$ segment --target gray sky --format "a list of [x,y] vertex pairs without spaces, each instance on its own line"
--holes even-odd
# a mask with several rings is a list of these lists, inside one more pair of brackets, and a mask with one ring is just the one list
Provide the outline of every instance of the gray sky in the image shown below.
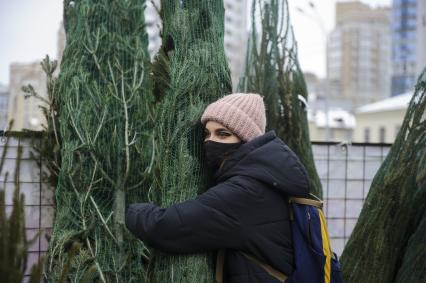
[[0,0],[0,37],[1,41],[0,58],[0,84],[9,84],[9,64],[12,62],[29,62],[40,61],[47,54],[52,58],[56,58],[56,42],[57,34],[62,16],[62,0]]
[[[57,42],[57,34],[62,16],[62,0],[0,0],[0,36],[1,40],[0,61],[0,83],[8,85],[9,81],[9,63],[14,62],[30,62],[39,61],[47,54],[52,58],[56,58]],[[303,71],[311,71],[322,77],[325,76],[325,35],[318,26],[319,21],[323,21],[327,32],[331,31],[334,25],[334,7],[336,0],[310,0],[316,5],[319,16],[315,15],[308,5],[308,0],[289,0],[291,17],[299,47],[299,57]],[[363,0],[363,2],[373,5],[390,5],[392,0]],[[304,9],[309,16],[296,11],[296,6]]]

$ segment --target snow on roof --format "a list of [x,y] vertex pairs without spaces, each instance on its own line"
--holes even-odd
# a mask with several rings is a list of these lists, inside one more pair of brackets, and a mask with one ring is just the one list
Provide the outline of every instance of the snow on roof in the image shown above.
[[412,92],[408,92],[403,94],[381,100],[374,103],[368,104],[360,107],[356,109],[355,113],[366,113],[377,112],[397,110],[403,110],[408,108],[408,105],[412,97]]
[[328,120],[327,115],[325,111],[319,110],[315,111],[308,111],[308,121],[315,123],[316,126],[325,128],[327,125],[327,119],[328,121],[328,127],[333,128],[341,128],[354,129],[356,125],[356,121],[354,116],[350,113],[340,108],[332,108],[328,110]]

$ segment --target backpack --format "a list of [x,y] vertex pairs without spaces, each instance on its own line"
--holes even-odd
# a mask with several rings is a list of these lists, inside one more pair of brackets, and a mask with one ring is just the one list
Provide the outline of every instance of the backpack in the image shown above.
[[[313,198],[309,198],[289,197],[290,216],[293,242],[295,270],[289,277],[251,255],[240,251],[244,256],[257,264],[280,282],[291,283],[343,283],[339,262],[336,254],[331,249],[327,225],[324,215],[322,211],[323,202],[313,195],[309,195]],[[223,282],[223,270],[224,252],[222,249],[218,254],[216,268],[216,282]]]
[[301,198],[293,197],[289,198],[290,206],[290,214],[293,243],[295,266],[293,274],[284,282],[289,283],[302,283],[306,282],[313,283],[343,283],[339,262],[336,254],[332,252],[326,220],[322,210],[323,202],[313,195],[310,195],[315,199],[309,198]]

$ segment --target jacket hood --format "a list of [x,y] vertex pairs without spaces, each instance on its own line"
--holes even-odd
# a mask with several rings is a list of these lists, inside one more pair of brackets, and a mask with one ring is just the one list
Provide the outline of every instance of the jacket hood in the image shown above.
[[274,130],[271,130],[262,135],[257,137],[250,141],[241,145],[224,163],[221,169],[216,172],[214,177],[216,182],[222,182],[234,176],[247,176],[258,180],[265,183],[279,191],[287,195],[302,196],[309,194],[309,182],[306,170],[296,155],[276,134]]

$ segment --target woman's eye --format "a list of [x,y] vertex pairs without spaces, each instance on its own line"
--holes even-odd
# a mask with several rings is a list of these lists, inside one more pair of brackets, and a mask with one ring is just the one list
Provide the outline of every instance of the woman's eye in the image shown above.
[[225,132],[220,132],[219,135],[222,136],[230,136],[230,134]]

